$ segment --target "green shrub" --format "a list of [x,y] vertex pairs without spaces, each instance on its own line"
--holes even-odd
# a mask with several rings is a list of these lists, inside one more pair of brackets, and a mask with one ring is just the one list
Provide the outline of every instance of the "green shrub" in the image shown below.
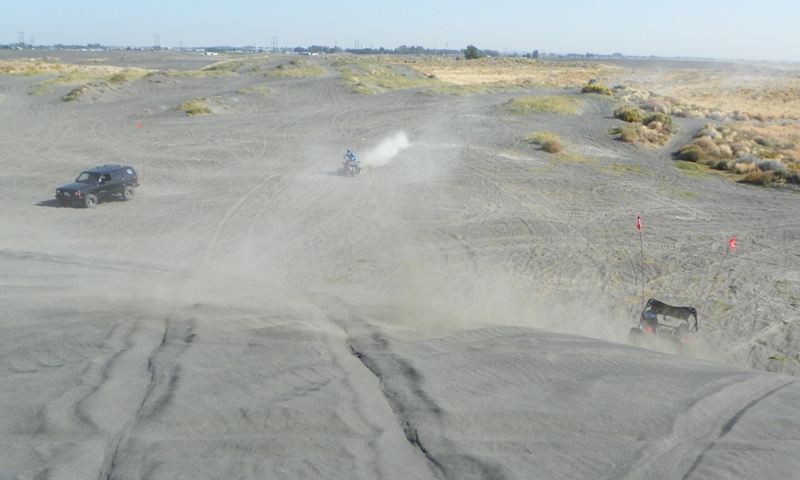
[[614,111],[613,116],[618,119],[631,123],[641,123],[644,117],[644,113],[641,109],[634,107],[620,107]]
[[678,158],[685,161],[690,162],[699,162],[708,158],[706,151],[699,146],[695,144],[689,144],[680,148],[678,152]]
[[702,172],[702,169],[703,168],[692,162],[678,161],[675,166],[679,169],[689,172]]
[[712,167],[716,170],[724,171],[728,171],[733,169],[733,162],[729,160],[720,160]]
[[582,88],[581,93],[593,93],[603,95],[611,96],[612,92],[610,88],[606,86],[595,83],[593,84],[588,84]]
[[755,136],[753,139],[754,142],[762,146],[769,148],[774,148],[775,144],[772,140],[762,136]]
[[780,170],[775,170],[771,172],[776,180],[786,180],[789,176],[789,170],[785,169],[778,169]]
[[511,99],[505,103],[504,107],[506,111],[512,114],[541,113],[552,113],[577,114],[580,110],[582,104],[581,100],[574,97],[560,96],[524,96]]
[[549,139],[558,139],[559,137],[555,134],[551,132],[545,131],[537,131],[532,133],[525,136],[524,140],[530,143],[541,145],[541,143]]
[[89,85],[83,85],[73,89],[61,99],[66,102],[67,102],[76,100],[87,93],[89,89]]
[[186,112],[190,116],[206,114],[212,113],[211,109],[206,105],[206,99],[202,98],[198,98],[193,100],[182,103],[178,108]]
[[114,74],[110,77],[108,81],[112,83],[122,83],[126,81],[126,77],[124,73],[119,72]]
[[658,122],[665,126],[669,127],[672,126],[673,122],[671,117],[663,113],[658,112],[654,112],[646,116],[642,121],[643,125],[648,125],[654,122]]

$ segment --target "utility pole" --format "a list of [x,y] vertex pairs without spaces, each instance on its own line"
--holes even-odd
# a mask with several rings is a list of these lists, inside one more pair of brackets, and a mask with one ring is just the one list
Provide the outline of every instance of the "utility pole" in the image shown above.
[[22,47],[25,45],[24,42],[24,31],[18,31],[18,42],[20,47]]

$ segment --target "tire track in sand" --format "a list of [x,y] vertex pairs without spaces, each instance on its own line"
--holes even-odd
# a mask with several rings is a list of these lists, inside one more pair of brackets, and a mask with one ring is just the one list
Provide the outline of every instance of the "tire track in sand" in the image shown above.
[[[669,435],[647,446],[639,452],[638,458],[610,478],[624,479],[661,478],[668,472],[671,477],[677,471],[685,472],[683,478],[690,478],[701,464],[705,455],[714,448],[717,440],[728,434],[741,417],[760,402],[796,381],[792,378],[757,375],[721,388],[695,401],[686,411],[679,413],[674,420]],[[693,453],[700,450],[699,454]]]

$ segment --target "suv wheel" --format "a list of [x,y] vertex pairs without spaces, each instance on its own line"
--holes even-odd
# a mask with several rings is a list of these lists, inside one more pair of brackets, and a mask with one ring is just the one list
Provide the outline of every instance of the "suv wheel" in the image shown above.
[[126,201],[132,200],[134,196],[134,191],[132,187],[128,186],[127,186],[123,189],[122,198],[125,202]]
[[90,193],[86,195],[84,202],[84,206],[87,208],[94,208],[97,204],[97,200],[98,202],[96,195]]

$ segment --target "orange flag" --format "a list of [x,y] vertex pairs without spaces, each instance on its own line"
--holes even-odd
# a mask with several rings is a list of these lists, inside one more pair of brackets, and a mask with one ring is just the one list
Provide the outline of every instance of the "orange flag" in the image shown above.
[[734,235],[730,240],[729,243],[730,248],[732,251],[735,250],[736,246],[736,240]]
[[641,231],[642,229],[641,221],[641,217],[639,216],[637,216],[637,230]]

